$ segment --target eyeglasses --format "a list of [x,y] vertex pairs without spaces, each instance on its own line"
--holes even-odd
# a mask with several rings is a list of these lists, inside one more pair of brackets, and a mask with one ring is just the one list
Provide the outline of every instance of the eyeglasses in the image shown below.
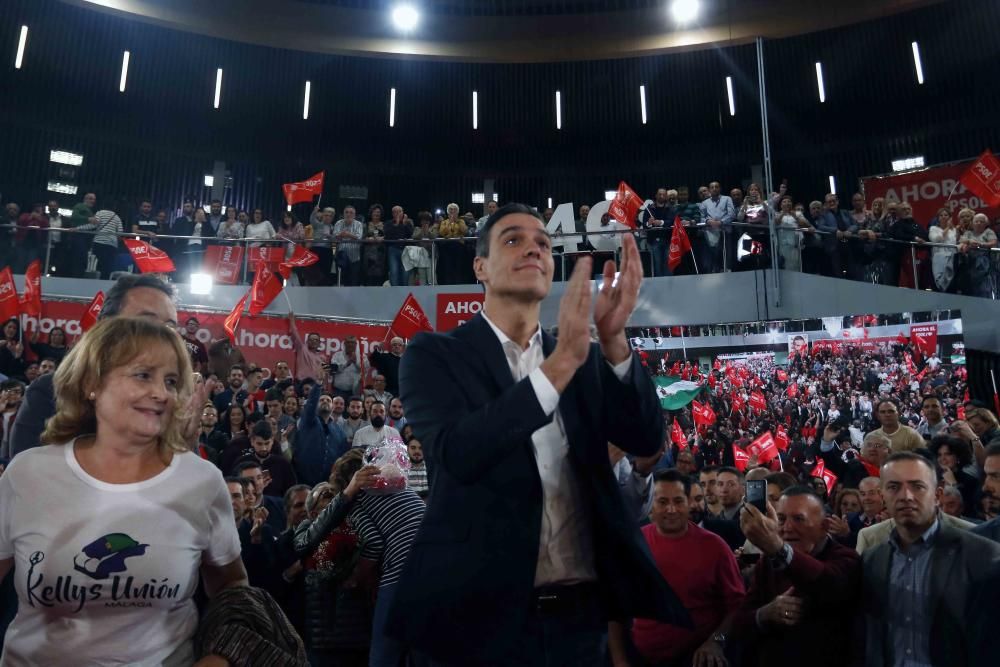
[[326,490],[319,495],[318,499],[324,500],[328,500],[333,499],[336,495],[335,491],[330,490]]

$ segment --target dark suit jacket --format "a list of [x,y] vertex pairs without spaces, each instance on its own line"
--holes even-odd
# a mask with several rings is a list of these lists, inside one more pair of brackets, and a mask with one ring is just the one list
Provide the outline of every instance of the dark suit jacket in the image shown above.
[[[501,345],[482,315],[447,334],[417,334],[402,357],[400,384],[409,423],[423,444],[430,481],[427,511],[406,563],[387,625],[397,638],[441,660],[463,665],[503,665],[512,640],[522,633],[531,606],[538,555],[543,497],[531,436],[552,419],[543,413],[528,377],[515,384]],[[611,440],[630,453],[642,456],[654,455],[664,441],[662,413],[651,382],[635,355],[626,382],[619,381],[595,344],[589,356],[561,396],[559,406],[569,444],[569,458],[589,510],[601,601],[610,618],[649,617],[690,625],[688,615],[657,569],[634,521],[628,516],[608,459],[607,443]],[[550,355],[556,340],[543,333],[543,352]]]
[[55,414],[55,404],[53,380],[54,374],[41,375],[27,387],[22,403],[15,418],[11,439],[12,456],[22,451],[40,445],[40,437],[44,429],[46,420]]
[[738,521],[733,521],[721,519],[704,518],[701,525],[704,529],[717,535],[723,539],[731,550],[735,550],[741,548],[745,545],[746,539],[740,528]]
[[[748,643],[748,647],[756,653],[756,662],[746,661],[745,665],[757,664],[770,666],[795,665],[842,667],[847,664],[852,653],[853,618],[860,595],[862,562],[857,552],[829,538],[819,553],[813,556],[795,553],[789,566],[776,571],[768,557],[762,557],[755,567],[752,581],[743,605],[733,618],[733,635]],[[757,629],[755,611],[794,586],[794,596],[804,599],[804,618],[797,626],[779,628],[769,627]]]
[[[997,664],[995,647],[989,639],[1000,625],[1000,545],[967,531],[958,530],[942,521],[933,546],[930,575],[933,616],[930,643],[931,658],[935,666],[960,667],[989,667]],[[891,566],[891,547],[888,542],[864,552],[865,665],[871,667],[894,664],[886,609],[888,604]]]

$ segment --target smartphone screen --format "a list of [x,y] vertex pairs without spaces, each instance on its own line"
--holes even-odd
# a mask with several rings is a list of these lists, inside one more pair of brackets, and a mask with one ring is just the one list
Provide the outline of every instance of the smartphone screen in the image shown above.
[[746,488],[745,495],[747,503],[752,505],[758,509],[763,514],[767,515],[767,484],[766,480],[752,480],[746,482]]

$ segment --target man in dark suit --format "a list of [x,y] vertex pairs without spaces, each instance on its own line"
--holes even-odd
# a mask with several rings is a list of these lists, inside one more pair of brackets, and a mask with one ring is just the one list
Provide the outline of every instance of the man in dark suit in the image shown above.
[[941,496],[935,466],[916,453],[899,452],[889,457],[881,472],[883,495],[896,523],[888,541],[864,552],[865,665],[928,664],[956,667],[996,665],[996,649],[988,639],[1000,624],[997,597],[1000,592],[1000,545],[967,531],[959,530],[939,520],[936,506]]
[[[1000,498],[1000,444],[995,444],[987,447],[984,460],[984,473],[985,477],[982,487],[983,496],[989,496],[993,498]],[[982,536],[995,542],[1000,542],[1000,516],[977,526],[971,530],[972,533]]]
[[814,667],[847,665],[851,655],[853,619],[860,596],[861,560],[855,551],[838,543],[828,535],[824,526],[825,513],[822,501],[810,487],[794,486],[783,491],[776,509],[769,504],[767,516],[751,505],[745,505],[741,512],[741,526],[749,541],[761,551],[743,607],[731,616],[721,633],[725,642],[728,624],[733,638],[743,643],[747,651],[746,665],[758,664],[762,666],[807,664]]
[[560,305],[558,342],[539,328],[539,306],[550,291],[554,268],[550,238],[537,211],[512,203],[492,214],[480,232],[474,269],[486,292],[482,313],[449,334],[419,334],[411,341],[400,367],[400,388],[410,424],[424,447],[430,481],[427,512],[397,587],[388,625],[398,640],[449,666],[602,665],[601,637],[610,618],[647,617],[690,627],[689,616],[657,570],[633,520],[628,517],[608,460],[608,441],[637,456],[653,456],[665,442],[661,412],[653,387],[627,342],[623,329],[636,303],[643,272],[634,238],[624,235],[620,274],[614,286],[615,265],[608,261],[592,315],[599,344],[591,343],[591,258],[579,258]]

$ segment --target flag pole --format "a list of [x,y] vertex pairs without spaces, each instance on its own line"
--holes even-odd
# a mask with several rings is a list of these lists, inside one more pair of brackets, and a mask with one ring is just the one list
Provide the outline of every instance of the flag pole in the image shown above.
[[696,270],[696,274],[700,274],[700,272],[698,268],[695,255],[693,251],[693,245],[690,251],[691,255],[695,270]]

